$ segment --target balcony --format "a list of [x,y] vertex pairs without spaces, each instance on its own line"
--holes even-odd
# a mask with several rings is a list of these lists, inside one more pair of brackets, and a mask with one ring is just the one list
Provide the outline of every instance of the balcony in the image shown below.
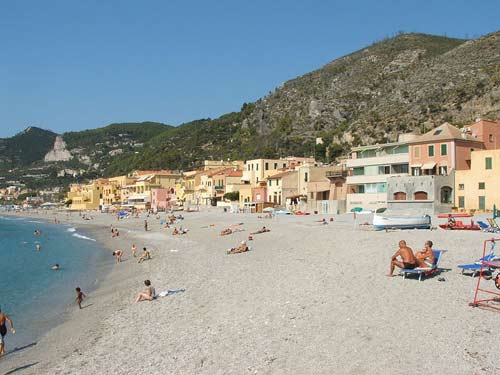
[[381,165],[394,164],[409,163],[409,156],[406,152],[401,154],[389,154],[381,156],[377,156],[365,158],[352,159],[348,159],[346,163],[347,168],[351,168],[358,167],[373,165]]
[[343,168],[337,169],[339,170],[326,171],[325,176],[328,178],[333,178],[346,177],[347,175],[347,170]]

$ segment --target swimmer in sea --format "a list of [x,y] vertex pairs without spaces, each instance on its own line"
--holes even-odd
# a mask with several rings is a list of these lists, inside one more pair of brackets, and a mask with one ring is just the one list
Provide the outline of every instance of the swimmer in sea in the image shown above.
[[41,245],[40,244],[36,244],[36,248],[35,246],[36,251],[40,251],[41,249]]
[[60,268],[59,264],[56,264],[52,266],[51,269],[54,270],[59,270]]

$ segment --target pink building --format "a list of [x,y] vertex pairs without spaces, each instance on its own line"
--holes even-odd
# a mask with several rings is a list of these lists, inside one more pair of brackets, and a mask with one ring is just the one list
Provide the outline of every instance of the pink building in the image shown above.
[[466,132],[484,143],[484,148],[488,150],[495,149],[500,149],[500,120],[495,121],[487,120],[478,120],[473,124],[464,126]]
[[259,186],[255,187],[252,188],[252,202],[258,203],[262,203],[266,202],[267,192],[267,182],[263,181],[259,183]]
[[172,188],[168,189],[164,188],[156,188],[151,190],[151,207],[154,212],[161,211],[166,211],[173,207],[176,203],[176,199],[175,190]]
[[474,136],[467,128],[461,130],[447,122],[438,127],[414,139],[409,142],[409,160],[411,175],[415,176],[428,175],[447,175],[456,170],[470,169],[471,151],[485,149],[483,143],[480,138]]

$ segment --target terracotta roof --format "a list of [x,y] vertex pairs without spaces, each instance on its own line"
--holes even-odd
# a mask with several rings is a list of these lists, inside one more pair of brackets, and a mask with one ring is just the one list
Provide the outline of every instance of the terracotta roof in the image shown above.
[[155,175],[153,174],[160,175],[169,175],[173,174],[172,171],[168,170],[137,170],[133,172],[133,173],[137,175]]
[[228,177],[242,177],[243,175],[243,171],[241,170],[232,170],[224,174]]
[[476,142],[482,142],[474,137],[468,134],[464,133],[456,127],[446,122],[441,125],[409,142],[410,144],[417,143],[421,143],[441,141],[448,140],[464,140]]
[[281,178],[290,174],[298,173],[295,171],[286,171],[284,172],[283,172],[267,177],[267,179],[276,179]]

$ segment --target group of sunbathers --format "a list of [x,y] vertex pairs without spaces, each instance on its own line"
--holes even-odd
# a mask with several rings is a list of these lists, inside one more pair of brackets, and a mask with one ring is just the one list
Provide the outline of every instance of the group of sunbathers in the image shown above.
[[390,273],[386,276],[392,277],[394,270],[396,266],[402,269],[414,269],[418,267],[425,268],[431,268],[435,260],[434,254],[432,250],[433,243],[429,240],[425,242],[424,249],[420,250],[415,253],[414,254],[412,249],[406,245],[406,241],[402,240],[399,243],[399,248],[394,254],[391,258],[390,267]]

